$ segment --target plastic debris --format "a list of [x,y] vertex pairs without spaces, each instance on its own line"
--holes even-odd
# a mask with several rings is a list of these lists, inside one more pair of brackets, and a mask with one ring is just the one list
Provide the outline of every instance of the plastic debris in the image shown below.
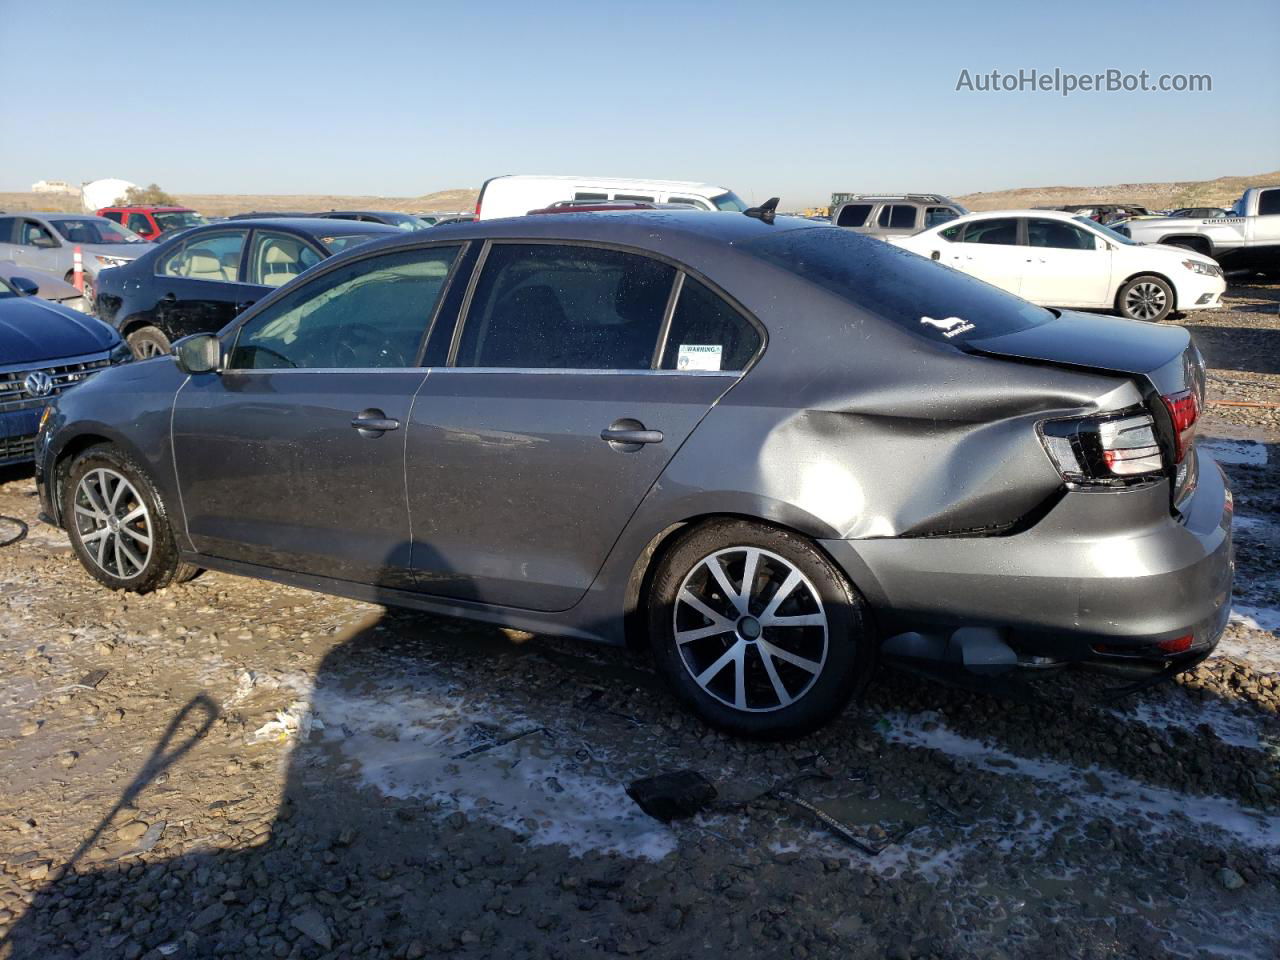
[[688,818],[706,809],[716,800],[717,792],[713,784],[695,770],[679,770],[633,781],[626,789],[627,794],[648,815],[664,822]]

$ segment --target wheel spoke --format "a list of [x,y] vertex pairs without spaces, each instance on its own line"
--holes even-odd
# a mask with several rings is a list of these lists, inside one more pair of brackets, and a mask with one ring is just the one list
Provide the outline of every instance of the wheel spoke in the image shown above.
[[682,645],[697,640],[730,632],[733,630],[733,626],[727,620],[707,627],[675,632],[676,643]]
[[707,558],[704,562],[726,597],[735,607],[739,615],[743,615],[747,613],[745,601],[741,597],[738,590],[733,587],[728,578],[719,559],[719,555],[713,555]]
[[127,514],[119,518],[122,525],[129,523],[146,515],[146,507],[139,505]]
[[81,543],[88,543],[98,539],[109,534],[109,529],[105,526],[80,535]]
[[695,677],[696,682],[703,688],[722,671],[727,664],[739,657],[742,649],[745,645],[744,641],[738,640],[708,667]]
[[117,479],[114,490],[110,496],[108,503],[109,510],[114,514],[122,495],[126,490],[127,486],[123,480]]
[[96,560],[99,566],[105,570],[106,568],[104,560],[104,556],[106,544],[110,538],[108,530],[108,535],[103,537],[97,541],[97,549]]
[[791,704],[792,699],[782,682],[778,674],[770,652],[758,646],[757,650],[781,707]]
[[151,542],[151,537],[132,528],[127,526],[122,526],[119,531],[128,535],[139,543],[150,548]]
[[117,534],[116,541],[117,556],[121,551],[135,567],[135,573],[141,570],[144,565],[143,559],[137,555],[121,537]]
[[790,595],[803,579],[798,570],[792,569],[777,590],[760,616],[762,624],[775,617],[778,608]]
[[761,625],[786,628],[793,627],[825,626],[827,621],[825,615],[821,613],[787,616],[773,616],[760,618]]
[[81,488],[89,501],[91,506],[96,510],[104,517],[107,515],[108,511],[99,489],[95,489],[89,482],[89,478],[87,475],[81,484]]
[[734,646],[738,651],[735,661],[735,706],[742,711],[747,708],[745,681],[746,668],[745,670],[746,645],[740,642]]
[[775,657],[804,670],[812,674],[818,673],[822,665],[818,662],[806,659],[790,652],[768,641],[761,639],[758,644],[764,653],[770,656]]
[[121,537],[117,534],[112,539],[114,556],[116,567],[116,575],[122,578],[126,577],[121,547],[122,541]]
[[760,550],[753,548],[747,548],[740,597],[739,611],[744,615],[750,614],[749,604],[758,567]]
[[79,503],[74,504],[75,512],[96,521],[105,520],[105,516],[97,510],[86,507]]
[[686,588],[679,595],[678,599],[692,607],[703,616],[714,623],[721,623],[731,627],[731,622],[709,608],[705,603],[695,596]]

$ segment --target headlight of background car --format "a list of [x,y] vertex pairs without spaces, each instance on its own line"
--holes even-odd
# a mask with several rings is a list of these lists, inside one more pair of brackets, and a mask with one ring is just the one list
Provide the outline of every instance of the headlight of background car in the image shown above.
[[109,356],[110,361],[113,365],[132,361],[134,358],[133,352],[127,343],[122,341],[111,349]]
[[1215,264],[1210,264],[1188,259],[1182,261],[1182,265],[1193,272],[1204,275],[1213,276],[1222,276],[1223,274],[1221,267]]
[[131,261],[127,258],[104,255],[95,255],[95,258],[101,267],[118,267]]

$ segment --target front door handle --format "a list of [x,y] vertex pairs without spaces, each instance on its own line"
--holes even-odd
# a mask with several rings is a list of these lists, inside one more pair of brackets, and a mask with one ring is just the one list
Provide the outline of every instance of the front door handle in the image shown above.
[[629,418],[623,418],[616,421],[600,432],[601,439],[620,449],[633,451],[639,449],[642,445],[663,442],[664,436],[661,431],[647,429],[640,421]]
[[171,304],[177,301],[176,293],[169,292],[160,298],[160,302],[167,304]]
[[370,438],[380,436],[386,432],[398,429],[401,423],[397,420],[386,416],[381,410],[371,408],[360,412],[351,422],[351,426],[356,429],[362,436]]

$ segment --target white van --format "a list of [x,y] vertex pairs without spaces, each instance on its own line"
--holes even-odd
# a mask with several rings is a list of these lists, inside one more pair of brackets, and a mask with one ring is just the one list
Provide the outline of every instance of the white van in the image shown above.
[[482,220],[525,215],[531,211],[545,208],[558,201],[631,201],[687,204],[699,210],[741,212],[747,207],[736,194],[726,188],[712,184],[686,181],[563,176],[505,175],[488,179],[482,186],[476,207],[476,220]]

